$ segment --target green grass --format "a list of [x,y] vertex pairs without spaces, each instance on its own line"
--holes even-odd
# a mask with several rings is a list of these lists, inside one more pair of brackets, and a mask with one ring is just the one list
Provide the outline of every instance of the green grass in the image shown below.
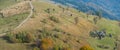
[[[88,41],[92,47],[93,46],[95,49],[96,50],[113,50],[113,47],[115,47],[114,44],[115,46],[114,41],[115,43],[115,37],[116,37],[120,35],[120,30],[119,32],[120,28],[118,25],[118,22],[114,20],[111,20],[103,18],[99,20],[98,21],[96,25],[98,28],[98,30],[102,30],[105,29],[107,33],[107,35],[110,34],[114,35],[113,36],[113,38],[111,38],[107,37],[101,40],[96,39],[92,38],[88,39]],[[103,44],[109,46],[111,47],[108,49],[102,49],[97,47],[96,48],[97,44]],[[88,20],[92,21],[92,23],[94,23],[93,20],[94,16],[90,16]]]
[[0,18],[0,33],[2,33],[10,30],[11,29],[15,28],[16,26],[20,24],[21,21],[22,23],[22,19],[23,20],[27,17],[29,13],[27,12],[28,13],[24,13],[12,16],[4,18]]
[[[0,40],[0,50],[27,50],[26,48],[28,47],[24,44],[18,43],[8,43],[5,39],[4,41],[1,37]],[[29,50],[33,50],[29,48],[28,50]]]
[[0,0],[0,9],[3,9],[8,7],[17,3],[17,2],[14,1],[16,0]]
[[[18,25],[18,24],[28,16],[28,13],[24,13],[22,14],[14,15],[14,16],[6,18],[0,18],[0,26],[1,30],[0,28],[0,33],[9,30],[7,29],[11,27],[11,29]],[[87,39],[88,43],[96,50],[112,50],[114,46],[115,39],[114,38],[106,37],[104,39],[100,40],[93,38],[91,38]],[[102,19],[98,21],[96,25],[98,28],[98,30],[106,29],[108,35],[110,33],[114,35],[114,37],[118,35],[120,35],[120,30],[119,32],[120,28],[117,24],[119,22],[116,21],[102,18]],[[95,16],[90,15],[88,19],[86,19],[86,18],[86,14],[81,12],[79,12],[76,10],[71,8],[68,10],[78,15],[74,15],[71,17],[65,14],[60,18],[62,23],[65,24],[70,25],[68,24],[74,23],[74,18],[77,17],[81,17],[85,18],[85,19],[93,22],[90,22],[94,24],[93,21],[93,19]],[[62,11],[62,9],[61,9],[56,6],[49,4],[51,3],[37,2],[33,2],[34,7],[37,7],[35,9],[37,14],[38,13],[45,13],[43,14],[47,13],[43,10],[47,10],[45,9],[49,8],[53,9],[54,7],[55,11],[56,12],[51,11],[50,15],[51,14],[55,16],[56,17],[58,16],[56,16],[53,14],[60,12],[58,11]],[[0,5],[3,4],[0,8],[4,8],[8,6],[14,4],[14,0],[12,0],[13,2],[12,4],[11,1],[0,0],[1,1],[5,1],[2,3],[0,1]],[[97,47],[97,45],[100,45],[98,44],[103,44],[103,45],[111,47],[108,49],[102,49]],[[7,44],[9,48],[10,45],[12,46],[15,45],[16,47],[16,44],[11,44],[9,45],[9,43],[6,43],[5,41],[5,46],[7,46]],[[58,34],[58,36],[64,37],[66,37],[61,34]],[[62,41],[58,39],[56,38],[55,38],[57,42],[58,42]],[[43,20],[44,23],[47,23],[45,22],[47,21]],[[5,4],[8,3],[9,5]],[[55,24],[58,26],[60,25]],[[2,40],[0,40],[0,41],[4,41]],[[4,43],[4,42],[0,42],[3,43]],[[2,47],[4,47],[3,45]],[[19,49],[21,49],[20,47]]]
[[98,21],[97,26],[99,26],[100,31],[102,29],[106,29],[107,33],[110,33],[116,36],[116,35],[120,34],[120,30],[119,32],[120,28],[118,25],[118,22],[113,20],[100,19],[102,20]]
[[[91,46],[96,50],[113,50],[114,44],[115,39],[114,41],[114,39],[109,37],[106,37],[101,40],[96,39],[92,38],[91,37],[88,41]],[[105,49],[97,47],[97,45],[102,45],[110,47],[108,48],[110,49]]]
[[[92,38],[87,39],[87,40],[92,47],[96,49],[94,50],[112,50],[114,46],[115,39],[113,38],[116,37],[118,34],[119,36],[120,30],[119,32],[120,28],[117,24],[119,22],[116,21],[103,18],[100,20],[99,19],[96,25],[98,28],[98,30],[106,29],[107,34],[111,33],[114,37],[112,38],[107,37],[101,40],[96,39]],[[92,23],[95,24],[93,22],[93,18],[97,16],[90,15],[88,19],[86,17],[87,15],[85,13],[79,12],[76,10],[72,8],[71,8],[68,10],[78,15],[73,15],[73,17],[69,17],[71,16],[67,17],[68,15],[67,14],[63,15],[62,19],[65,19],[60,22],[64,21],[64,23],[69,24],[70,24],[71,21],[73,24],[74,20],[74,17],[82,17],[87,20],[88,20]],[[39,3],[34,3],[34,5],[35,5],[39,6],[37,5],[42,6],[41,8],[40,6],[39,10],[42,9],[44,10],[44,8],[55,7],[54,8],[58,10],[56,11],[63,11],[59,8],[57,8],[54,6],[50,6],[52,5],[48,6],[48,5],[43,6],[45,4],[43,3],[42,3],[39,5]],[[98,44],[104,44],[106,46],[110,46],[110,48],[108,49],[103,49],[96,47]],[[36,7],[36,9],[37,9],[37,8]],[[66,15],[67,15],[67,16],[66,17]],[[68,21],[69,21],[69,22],[68,23]],[[89,26],[89,25],[88,24],[88,26]]]

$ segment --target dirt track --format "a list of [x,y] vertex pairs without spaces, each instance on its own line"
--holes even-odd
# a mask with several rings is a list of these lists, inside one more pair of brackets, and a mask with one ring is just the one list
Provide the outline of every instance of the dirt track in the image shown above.
[[20,27],[21,26],[32,16],[34,7],[33,6],[30,0],[29,2],[31,9],[30,13],[26,19],[17,26],[14,30]]
[[[26,19],[22,22],[15,28],[12,30],[15,30],[21,26],[31,17],[32,17],[34,7],[33,6],[31,1],[29,1],[29,4],[31,8],[30,13]],[[0,37],[1,37],[7,34],[8,33],[2,33],[1,35],[0,33]]]

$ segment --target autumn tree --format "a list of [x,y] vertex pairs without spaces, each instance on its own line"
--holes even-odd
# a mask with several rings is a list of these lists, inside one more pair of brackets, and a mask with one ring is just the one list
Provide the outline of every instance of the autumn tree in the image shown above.
[[41,42],[40,49],[43,50],[49,50],[53,49],[53,40],[48,38],[45,38],[41,40]]
[[85,45],[81,47],[80,50],[95,50],[93,48],[88,45]]

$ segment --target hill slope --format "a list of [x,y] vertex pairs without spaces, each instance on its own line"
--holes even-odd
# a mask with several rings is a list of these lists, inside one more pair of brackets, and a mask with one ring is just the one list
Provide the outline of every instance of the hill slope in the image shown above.
[[[26,32],[28,32],[32,35],[34,36],[35,40],[33,42],[29,43],[16,43],[18,44],[13,43],[9,43],[4,40],[0,38],[1,42],[0,43],[3,44],[1,48],[0,49],[5,47],[6,48],[5,46],[8,46],[6,45],[13,47],[15,44],[15,48],[23,49],[32,50],[33,47],[34,49],[34,45],[32,48],[31,44],[34,44],[36,40],[36,39],[43,40],[44,38],[48,38],[47,40],[48,42],[51,38],[53,40],[54,46],[54,47],[56,46],[63,47],[67,47],[71,49],[72,50],[79,50],[82,46],[86,45],[90,45],[92,47],[96,50],[113,50],[114,46],[115,48],[115,43],[113,43],[117,41],[115,40],[117,37],[119,41],[119,37],[116,36],[119,36],[120,31],[119,31],[120,29],[118,25],[118,22],[116,21],[110,20],[103,18],[99,19],[96,24],[94,24],[94,20],[93,19],[98,16],[90,15],[88,15],[88,18],[86,14],[75,9],[70,7],[69,8],[65,6],[57,5],[59,4],[54,4],[49,2],[39,1],[35,1],[33,2],[32,3],[34,7],[33,14],[33,16],[21,26],[15,30],[14,30],[7,34],[9,35],[11,32],[13,36],[14,33],[16,37],[12,36],[14,38],[16,38],[17,35],[20,35],[20,32],[27,34]],[[90,31],[98,30],[98,31],[105,29],[107,33],[107,36],[110,32],[113,36],[112,38],[108,37],[108,36],[102,39],[103,40],[98,40],[100,39],[90,37]],[[98,45],[103,45],[108,47],[108,49],[100,48],[99,49]],[[0,18],[4,20],[8,18],[2,18]],[[12,48],[10,49],[8,50],[15,50]],[[17,41],[17,42],[19,41],[15,40],[13,41]],[[28,15],[27,13],[26,17]],[[6,50],[7,50],[7,49],[3,49]],[[11,17],[7,17],[9,18]],[[13,22],[12,24],[14,24]],[[5,25],[7,25],[6,23]],[[19,38],[18,36],[17,38]],[[31,38],[30,36],[29,38]],[[20,45],[21,44],[23,45]]]
[[94,12],[99,11],[101,11],[103,15],[103,17],[110,19],[119,20],[120,20],[119,14],[120,16],[119,11],[120,13],[119,8],[120,8],[119,3],[120,1],[118,0],[108,0],[110,1],[102,0],[64,0],[66,1],[60,0],[52,0],[50,1],[54,1],[54,2],[62,4],[71,6],[72,4],[72,8],[73,7],[81,11],[86,12],[90,10]]
[[[63,46],[70,45],[71,48],[72,46],[72,49],[77,49],[77,50],[85,43],[86,43],[88,42],[84,42],[86,41],[86,38],[89,38],[89,32],[97,28],[96,27],[96,26],[91,23],[87,20],[81,17],[77,14],[74,13],[74,11],[78,12],[72,8],[69,8],[69,10],[64,10],[66,11],[62,12],[62,7],[61,9],[58,5],[54,5],[50,3],[42,2],[33,2],[33,3],[35,10],[33,17],[31,18],[24,24],[19,28],[14,31],[17,32],[22,32],[26,31],[31,32],[35,34],[45,34],[37,31],[44,29],[42,28],[44,28],[48,31],[50,32],[48,33],[53,32],[50,34],[51,36],[46,36],[52,38],[52,39],[56,39],[57,40],[53,42],[55,42],[55,45],[63,44]],[[77,16],[79,19],[78,24],[75,24],[75,20],[74,20]],[[48,12],[44,11],[48,9],[50,9],[50,13],[46,13]],[[80,45],[77,41],[76,43],[77,39],[78,41],[85,41],[83,42],[80,43]],[[57,30],[61,30],[60,32],[56,32],[56,28]],[[53,37],[55,36],[56,35],[60,38]],[[65,41],[69,42],[67,43],[63,42]],[[64,7],[65,9],[67,8],[65,7]],[[71,13],[72,15],[72,16],[70,15]],[[55,9],[54,11],[52,10]],[[74,46],[79,46],[77,47]],[[52,36],[53,34],[54,36]],[[58,42],[59,40],[59,44]],[[51,19],[52,18],[54,19]]]

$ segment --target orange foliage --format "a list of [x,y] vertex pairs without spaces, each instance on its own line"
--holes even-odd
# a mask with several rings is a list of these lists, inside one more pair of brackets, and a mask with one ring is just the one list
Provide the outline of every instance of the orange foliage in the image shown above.
[[48,50],[53,48],[53,41],[51,39],[45,38],[41,40],[41,42],[40,49],[43,50]]

